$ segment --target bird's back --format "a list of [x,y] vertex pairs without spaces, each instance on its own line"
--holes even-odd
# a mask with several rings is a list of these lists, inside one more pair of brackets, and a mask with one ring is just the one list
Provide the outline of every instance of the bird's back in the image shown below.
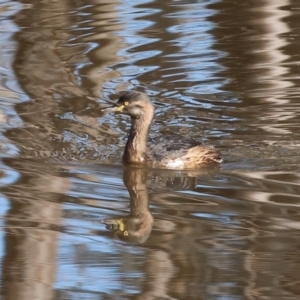
[[222,161],[218,152],[212,147],[204,145],[201,145],[201,143],[191,138],[182,137],[178,135],[156,138],[149,140],[147,155],[148,161],[152,161],[152,165],[174,169],[195,169],[200,167],[204,167],[213,164],[218,164]]

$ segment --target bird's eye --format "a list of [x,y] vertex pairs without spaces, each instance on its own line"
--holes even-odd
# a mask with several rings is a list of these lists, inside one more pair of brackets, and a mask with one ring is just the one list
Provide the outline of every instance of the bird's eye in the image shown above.
[[123,232],[124,236],[128,236],[129,234],[127,230],[126,230]]
[[124,101],[124,106],[128,106],[129,104],[130,103],[126,101],[125,103]]

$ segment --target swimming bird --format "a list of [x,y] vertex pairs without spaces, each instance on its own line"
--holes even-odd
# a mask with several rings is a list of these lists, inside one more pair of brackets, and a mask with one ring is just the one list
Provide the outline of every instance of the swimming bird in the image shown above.
[[131,127],[123,156],[123,162],[130,164],[144,164],[152,167],[172,169],[195,169],[207,167],[220,164],[222,160],[218,152],[213,147],[204,145],[191,138],[181,138],[177,136],[165,137],[163,142],[160,141],[163,139],[148,141],[149,130],[154,116],[154,106],[148,96],[144,93],[136,91],[126,91],[119,99],[116,104],[110,107],[102,109],[102,111],[119,113],[131,116]]

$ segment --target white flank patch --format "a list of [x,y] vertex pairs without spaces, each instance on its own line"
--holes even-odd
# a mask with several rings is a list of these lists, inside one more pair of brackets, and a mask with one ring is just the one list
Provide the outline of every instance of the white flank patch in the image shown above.
[[183,163],[182,159],[178,159],[180,158],[173,160],[168,160],[166,164],[165,163],[166,167],[171,168],[182,169],[184,167],[184,163]]

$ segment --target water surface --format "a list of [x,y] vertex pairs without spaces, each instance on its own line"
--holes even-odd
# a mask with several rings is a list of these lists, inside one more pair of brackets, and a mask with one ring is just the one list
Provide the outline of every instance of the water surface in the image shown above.
[[[292,0],[273,0],[245,2],[234,2],[226,0],[184,1],[94,1],[51,1],[4,1],[0,3],[0,126],[2,223],[0,250],[3,299],[289,299],[299,299],[299,211],[300,201],[299,144],[300,140],[299,71],[299,4]],[[133,89],[146,92],[155,103],[156,111],[150,137],[177,133],[195,138],[218,149],[224,158],[222,168],[215,172],[185,172],[123,167],[121,158],[131,121],[125,116],[102,115],[101,108],[117,99],[121,91]]]

